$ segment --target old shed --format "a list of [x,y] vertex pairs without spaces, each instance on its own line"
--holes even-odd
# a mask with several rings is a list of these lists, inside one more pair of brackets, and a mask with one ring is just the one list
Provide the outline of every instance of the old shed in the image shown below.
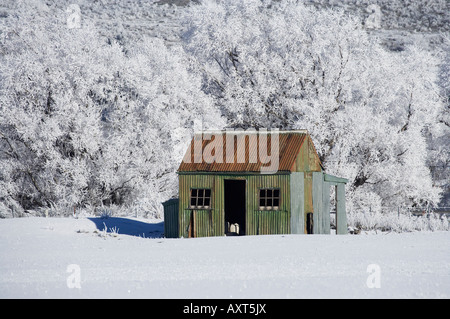
[[[347,234],[347,226],[345,204],[345,189],[346,179],[326,174],[324,170],[311,138],[306,130],[290,131],[269,132],[247,131],[215,132],[196,134],[193,139],[178,170],[179,184],[179,198],[170,200],[164,203],[165,237],[193,237],[237,235],[283,234],[330,234],[330,210],[336,211],[336,234]],[[335,186],[335,209],[330,209],[330,188]]]

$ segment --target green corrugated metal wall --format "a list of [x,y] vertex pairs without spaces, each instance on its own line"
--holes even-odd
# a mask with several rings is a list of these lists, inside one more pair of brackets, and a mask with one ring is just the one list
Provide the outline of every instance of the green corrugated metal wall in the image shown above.
[[305,181],[303,172],[293,172],[290,176],[290,187],[291,207],[290,211],[291,215],[291,234],[304,234],[305,230],[305,217],[304,213],[305,207],[304,202],[305,194],[304,185],[304,181]]
[[[246,234],[250,235],[269,234],[285,234],[290,233],[290,175],[278,174],[276,175],[260,175],[248,176],[246,191],[247,204],[246,213]],[[259,188],[280,188],[280,203],[279,210],[275,211],[260,211],[258,202],[259,198]]]
[[[274,175],[254,174],[239,175],[235,174],[183,174],[179,173],[179,196],[178,219],[174,221],[172,210],[168,207],[167,220],[165,207],[165,223],[169,237],[190,237],[221,236],[225,235],[224,181],[229,179],[238,180],[246,180],[246,220],[245,235],[305,233],[306,213],[313,212],[313,233],[318,234],[329,234],[329,188],[333,185],[337,185],[338,234],[346,234],[345,197],[345,184],[341,181],[327,182],[325,178],[331,176],[320,172],[295,172],[290,174],[278,174]],[[280,205],[278,211],[259,211],[259,188],[280,188]],[[211,189],[211,209],[195,210],[189,209],[190,193],[190,188],[206,188]],[[192,219],[194,226],[193,232],[190,228]]]
[[[246,180],[246,235],[269,234],[283,234],[290,233],[290,188],[289,181],[289,174],[265,175],[228,175],[222,174],[218,175],[208,174],[179,174],[179,196],[180,200],[179,209],[179,231],[180,237],[189,237],[189,230],[191,218],[194,220],[194,237],[215,236],[221,236],[225,234],[224,181],[230,179]],[[267,188],[272,187],[280,188],[280,208],[276,211],[259,211],[259,188]],[[195,210],[189,209],[190,188],[207,188],[211,189],[211,210]]]
[[179,237],[179,226],[178,228],[179,220],[178,216],[179,206],[179,199],[171,199],[163,203],[164,209],[164,234],[166,238],[175,238]]
[[[223,212],[221,209],[217,209],[216,204],[221,202],[221,193],[216,191],[215,175],[203,174],[179,174],[179,198],[180,202],[179,207],[179,237],[189,237],[189,227],[191,219],[193,217],[195,227],[194,228],[196,237],[215,236],[219,236],[224,234],[223,216]],[[212,210],[193,210],[189,209],[190,191],[191,188],[207,188],[211,189]]]

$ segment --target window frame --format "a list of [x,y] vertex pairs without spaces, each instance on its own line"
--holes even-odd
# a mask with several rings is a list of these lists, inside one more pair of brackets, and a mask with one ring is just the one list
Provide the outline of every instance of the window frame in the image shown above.
[[[190,188],[189,204],[189,208],[192,209],[199,209],[197,210],[206,209],[211,209],[212,203],[212,193],[211,188]],[[195,199],[195,205],[192,205],[192,201],[194,197]],[[208,200],[210,204],[206,205],[205,204],[206,200]],[[193,196],[193,195],[193,191],[195,191],[197,195]],[[202,191],[203,196],[198,196],[200,195],[200,191]],[[201,201],[200,203],[203,205],[199,205],[199,201],[200,199]],[[207,192],[209,192],[209,196],[207,196]]]
[[[280,210],[281,204],[281,189],[278,187],[264,187],[258,189],[258,207],[260,211],[276,211]],[[264,206],[261,206],[261,201],[264,200]],[[275,200],[279,201],[278,202],[278,205],[273,205],[275,204]],[[276,190],[278,192],[278,196],[274,195]],[[264,191],[264,195],[262,198],[262,191]],[[268,203],[272,203],[269,206]]]

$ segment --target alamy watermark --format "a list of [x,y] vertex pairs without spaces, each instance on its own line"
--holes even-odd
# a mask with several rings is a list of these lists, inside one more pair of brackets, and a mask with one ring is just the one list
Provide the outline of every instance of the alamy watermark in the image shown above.
[[66,273],[70,273],[66,280],[67,287],[70,289],[77,288],[77,289],[81,289],[81,269],[79,265],[77,264],[69,264],[66,269]]
[[366,8],[366,12],[370,13],[369,14],[365,21],[365,25],[367,29],[380,29],[381,27],[382,13],[380,7],[376,4],[371,4]]
[[81,11],[80,7],[76,4],[71,4],[66,8],[66,13],[68,13],[67,20],[66,19],[67,28],[72,29],[77,29],[81,28]]
[[[81,267],[77,264],[69,264],[66,269],[66,272],[70,274],[66,277],[66,284],[69,289],[81,289]],[[369,264],[367,267],[366,272],[369,274],[366,280],[366,286],[371,289],[374,288],[381,288],[381,267],[377,264]]]
[[366,272],[370,275],[367,277],[366,284],[368,288],[381,288],[381,267],[377,264],[369,264],[367,267]]
[[[279,167],[279,129],[274,129],[268,130],[264,128],[257,130],[253,128],[243,130],[227,129],[224,131],[195,130],[193,142],[190,146],[183,159],[183,163],[219,163],[236,164],[245,163],[254,164],[258,163],[261,164],[259,168],[262,174],[272,174],[277,172]],[[248,140],[248,148],[245,141]],[[210,141],[204,145],[204,141]]]

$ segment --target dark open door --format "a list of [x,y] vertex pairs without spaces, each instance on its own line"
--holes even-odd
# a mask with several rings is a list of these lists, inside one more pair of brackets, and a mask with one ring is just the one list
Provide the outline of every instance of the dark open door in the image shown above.
[[194,226],[195,224],[195,212],[193,209],[191,212],[190,210],[190,214],[189,229],[188,236],[189,238],[193,238],[196,237],[195,234]]
[[[246,199],[245,192],[246,180],[225,180],[224,190],[225,194],[225,232],[228,233],[230,232],[229,226],[232,225],[238,224],[239,232],[233,234],[245,235],[245,229],[246,225],[245,221],[246,209]],[[236,227],[232,227],[232,231],[236,229]]]

